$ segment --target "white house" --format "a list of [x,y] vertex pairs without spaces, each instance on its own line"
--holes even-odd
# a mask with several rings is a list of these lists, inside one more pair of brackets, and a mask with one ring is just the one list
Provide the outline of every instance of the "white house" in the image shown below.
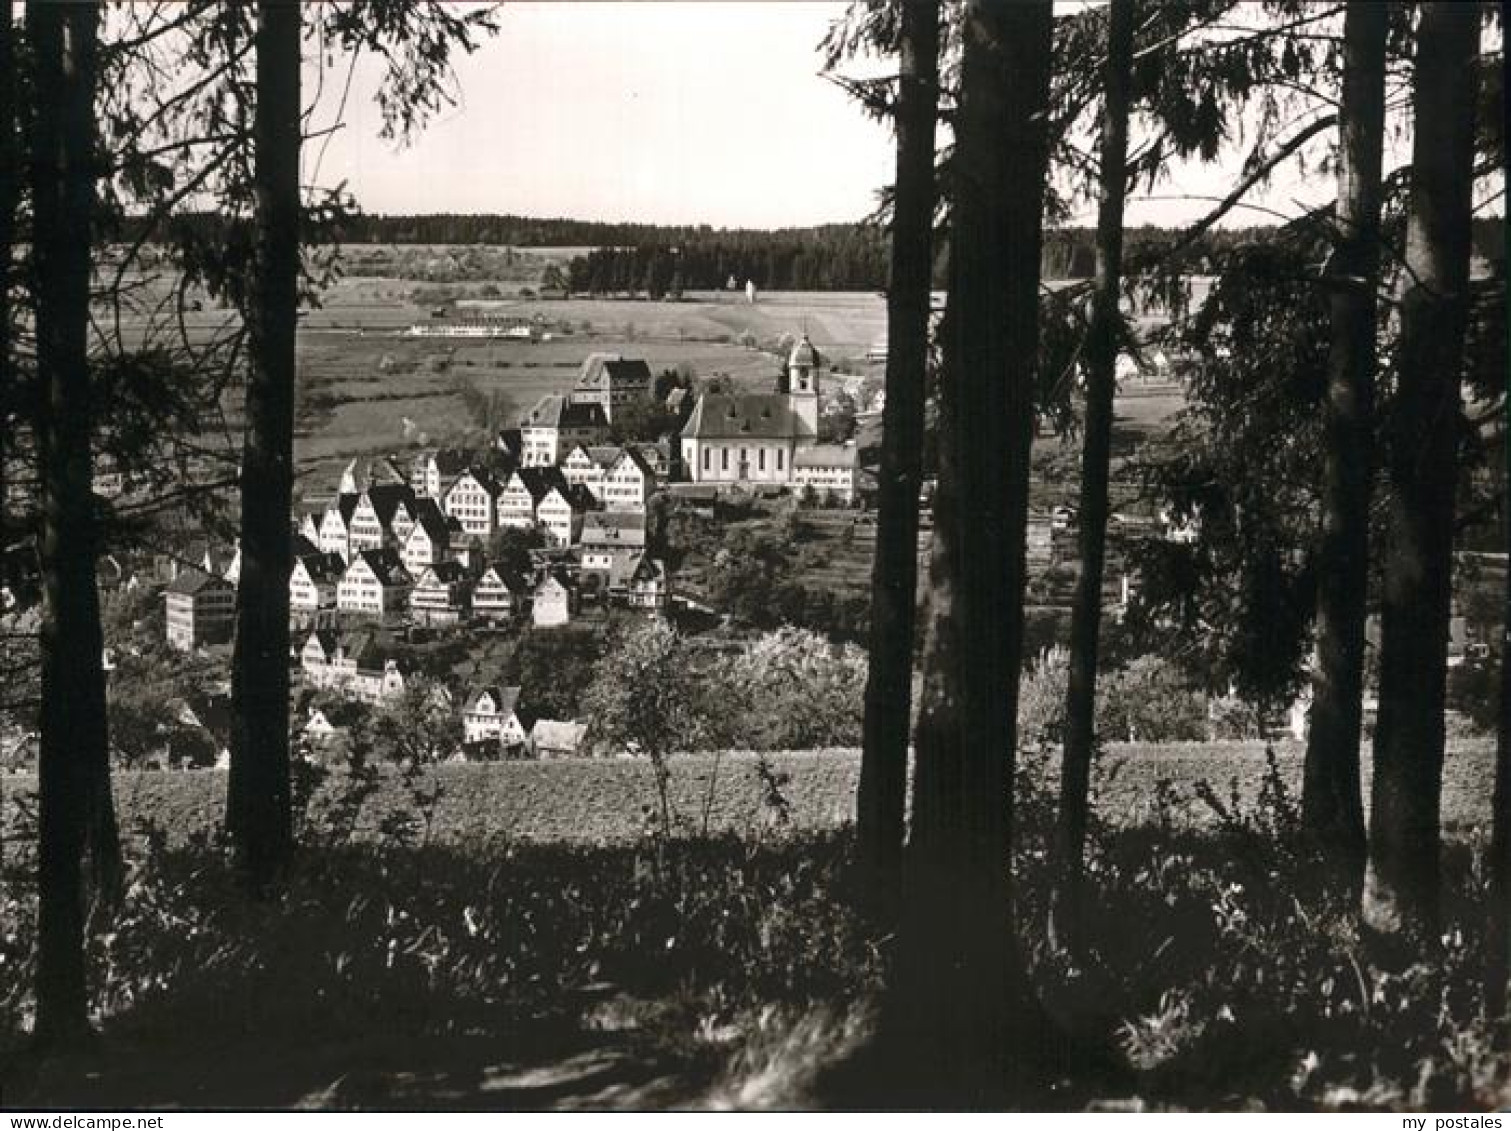
[[481,468],[473,467],[462,473],[443,497],[442,508],[447,515],[458,520],[465,536],[478,538],[486,543],[496,530],[496,503],[502,488],[492,474]]
[[454,560],[425,566],[418,575],[409,597],[410,611],[415,622],[424,625],[445,625],[456,624],[468,619],[471,611],[472,582],[464,567]]
[[544,529],[548,544],[557,547],[571,546],[575,541],[582,527],[583,517],[587,510],[585,491],[571,489],[561,483],[550,487],[536,505],[536,521]]
[[858,450],[853,443],[839,445],[833,444],[818,444],[798,448],[794,455],[793,483],[797,486],[810,488],[816,493],[849,503],[854,501],[856,490],[856,476],[858,465]]
[[529,728],[521,718],[518,708],[520,688],[493,685],[479,689],[468,699],[463,712],[464,739],[466,743],[495,742],[505,750],[522,748],[528,744]]
[[338,553],[317,552],[296,557],[289,581],[290,617],[298,623],[309,623],[336,608],[338,585],[347,565]]
[[349,561],[352,552],[351,539],[351,524],[360,496],[353,494],[343,494],[337,496],[323,514],[319,526],[317,545],[321,551],[338,553],[344,561]]
[[575,596],[573,588],[568,578],[560,571],[549,571],[534,588],[531,607],[533,624],[537,627],[555,627],[569,623]]
[[576,444],[592,445],[599,442],[607,433],[608,419],[601,404],[595,403],[574,404],[561,395],[546,395],[520,419],[522,465],[535,467],[554,466]]
[[406,609],[409,594],[413,586],[413,579],[405,569],[396,551],[383,549],[356,551],[337,588],[337,609],[344,614],[380,618],[387,618],[399,615]]
[[416,577],[427,566],[451,559],[463,541],[464,531],[459,520],[444,513],[434,499],[422,499],[418,501],[416,519],[408,537],[403,544],[401,555],[405,568]]
[[625,448],[605,471],[598,497],[609,511],[644,511],[655,486],[655,477],[638,452],[631,448]]
[[507,622],[522,614],[529,602],[529,588],[524,580],[508,572],[497,564],[486,569],[476,582],[472,596],[473,614],[479,619],[497,623]]
[[413,490],[406,485],[382,484],[372,486],[362,492],[353,511],[349,526],[349,544],[352,551],[402,546],[413,528],[416,502]]

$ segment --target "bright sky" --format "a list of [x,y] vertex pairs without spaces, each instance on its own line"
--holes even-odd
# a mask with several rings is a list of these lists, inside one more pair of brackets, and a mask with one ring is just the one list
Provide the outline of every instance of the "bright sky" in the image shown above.
[[[379,137],[380,117],[372,97],[382,70],[372,58],[359,61],[346,104],[346,128],[306,148],[306,172],[328,186],[344,179],[364,210],[383,213],[490,212],[596,220],[765,227],[856,221],[873,211],[877,190],[892,180],[894,158],[890,130],[866,117],[841,89],[821,76],[817,44],[845,4],[807,0],[757,0],[621,3],[520,1],[501,8],[499,34],[456,62],[458,105],[444,110],[406,149]],[[1237,154],[1212,167],[1191,164],[1154,189],[1154,199],[1129,201],[1128,223],[1185,224],[1206,212],[1232,181]],[[1332,184],[1287,171],[1251,202],[1275,212],[1239,209],[1229,223],[1266,223],[1328,198]],[[349,64],[337,57],[326,71],[317,127],[333,121]],[[305,90],[315,91],[318,76],[311,62]],[[1329,139],[1323,136],[1309,148],[1314,160]],[[1094,224],[1090,208],[1074,222]]]
[[[767,227],[855,220],[872,211],[876,189],[891,180],[892,152],[889,131],[865,118],[840,89],[821,77],[817,45],[842,4],[764,0],[758,3],[517,3],[502,8],[500,34],[457,65],[459,96],[406,150],[378,138],[379,114],[371,99],[381,70],[359,64],[347,108],[348,128],[333,136],[319,172],[323,184],[345,179],[365,210],[373,212],[491,212],[593,219]],[[325,81],[330,102],[343,83],[346,64],[339,59]]]

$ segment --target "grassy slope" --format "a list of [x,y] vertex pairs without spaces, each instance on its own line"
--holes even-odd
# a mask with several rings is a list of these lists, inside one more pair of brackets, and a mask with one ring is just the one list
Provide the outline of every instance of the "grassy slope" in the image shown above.
[[[445,765],[435,772],[443,791],[434,815],[434,835],[446,841],[521,841],[589,844],[631,841],[643,831],[654,797],[649,766],[636,760],[608,760]],[[1266,770],[1261,745],[1250,743],[1112,745],[1104,761],[1098,789],[1098,811],[1115,826],[1155,823],[1161,780],[1173,790],[1169,815],[1178,825],[1210,822],[1210,809],[1195,798],[1195,785],[1205,779],[1225,803],[1235,782],[1244,807],[1252,807]],[[770,819],[756,771],[758,755],[744,753],[687,755],[676,759],[673,778],[674,808],[697,831],[708,808],[710,830],[759,831]],[[178,838],[214,828],[221,814],[224,774],[206,771],[181,773],[122,772],[115,776],[122,828],[136,834],[148,821]],[[767,756],[776,770],[791,776],[784,789],[796,827],[815,830],[834,827],[850,819],[858,769],[856,751],[785,752]],[[1488,826],[1492,746],[1487,740],[1454,743],[1445,770],[1443,812],[1447,830],[1459,837]],[[363,810],[359,827],[370,830],[407,798],[399,784],[390,780]],[[8,833],[16,830],[18,802],[30,810],[35,780],[18,774],[5,780],[4,811]],[[1277,749],[1282,772],[1299,799],[1301,748],[1287,745]]]

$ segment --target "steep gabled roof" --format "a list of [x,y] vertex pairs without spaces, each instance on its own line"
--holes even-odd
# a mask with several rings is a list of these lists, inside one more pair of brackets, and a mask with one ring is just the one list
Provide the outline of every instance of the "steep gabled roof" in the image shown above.
[[405,506],[412,514],[415,506],[415,495],[413,489],[407,484],[384,483],[369,487],[364,494],[382,526],[387,527],[391,525],[400,506]]
[[778,394],[706,394],[701,396],[681,433],[682,437],[692,439],[738,439],[759,440],[766,439],[789,440],[811,436],[809,429],[790,409],[788,397]]
[[312,553],[300,554],[295,561],[303,565],[312,583],[317,584],[338,581],[347,565],[338,552],[323,553],[316,551]]
[[536,504],[554,488],[559,489],[565,498],[568,493],[569,486],[560,468],[553,466],[537,467],[521,467],[515,470],[512,478],[517,478]]
[[198,568],[190,567],[183,569],[167,588],[167,592],[171,594],[194,596],[213,589],[230,591],[234,588],[222,578],[208,573]]
[[486,584],[497,584],[507,589],[514,595],[523,595],[529,592],[530,588],[525,579],[515,573],[496,564],[488,567],[482,575],[479,581],[479,586]]
[[333,656],[340,640],[339,636],[334,630],[326,629],[317,629],[310,634],[305,644],[306,649],[311,640],[315,642],[320,646],[322,652],[328,659]]
[[566,427],[606,427],[608,422],[601,405],[597,403],[571,403],[567,397],[556,394],[544,395],[520,420],[521,427],[561,428]]
[[453,517],[445,514],[435,500],[431,499],[418,500],[415,518],[415,529],[424,531],[433,544],[449,542],[451,535],[461,529],[459,521]]
[[387,547],[380,549],[368,549],[359,551],[354,561],[359,560],[365,563],[377,579],[380,584],[385,586],[409,584],[412,580],[396,551]]
[[505,717],[516,712],[521,691],[521,687],[493,684],[477,688],[468,698],[465,709],[468,713],[474,713],[485,696],[491,700],[495,714]]
[[444,561],[426,566],[421,572],[416,584],[417,589],[431,583],[449,586],[465,579],[467,575],[466,567],[456,561]]
[[856,467],[858,462],[858,450],[854,445],[819,444],[796,449],[793,458],[793,465],[799,467]]
[[646,516],[638,512],[592,511],[585,516],[580,540],[580,544],[635,548],[643,547],[646,542]]
[[652,379],[650,368],[643,358],[627,358],[619,354],[605,353],[592,353],[585,359],[577,381],[576,388],[586,390],[610,387],[614,384],[649,385]]

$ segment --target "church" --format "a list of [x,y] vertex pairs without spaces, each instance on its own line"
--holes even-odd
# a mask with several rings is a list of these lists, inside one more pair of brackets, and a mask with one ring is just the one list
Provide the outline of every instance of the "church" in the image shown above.
[[818,444],[820,356],[805,333],[788,357],[788,393],[757,394],[706,394],[700,397],[681,433],[681,457],[687,478],[693,482],[744,487],[800,484],[805,480],[798,467],[814,449],[836,447]]

